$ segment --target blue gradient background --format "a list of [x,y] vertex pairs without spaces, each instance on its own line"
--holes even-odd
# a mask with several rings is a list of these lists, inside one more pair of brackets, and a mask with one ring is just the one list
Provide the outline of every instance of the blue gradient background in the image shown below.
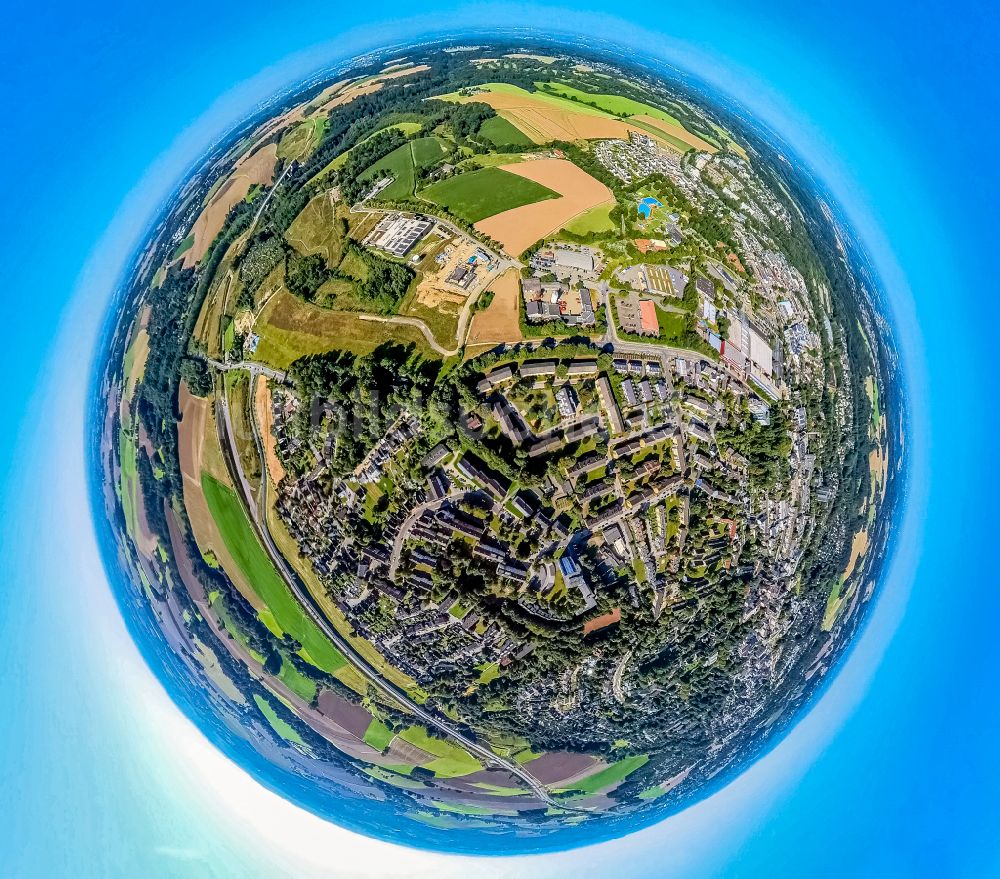
[[[425,2],[420,8],[392,2],[366,6],[173,3],[168,7],[37,5],[7,12],[2,48],[3,172],[0,177],[5,432],[0,433],[0,660],[5,697],[0,715],[0,873],[16,877],[109,876],[545,876],[999,876],[1000,690],[995,640],[999,584],[995,568],[998,404],[995,381],[998,83],[996,14],[982,4],[957,2],[934,14],[892,2],[835,4],[702,2],[689,8],[585,2],[563,7]],[[661,55],[736,97],[779,132],[828,184],[873,254],[893,305],[911,397],[911,486],[897,557],[864,635],[824,697],[780,745],[722,792],[655,827],[618,841],[559,855],[480,861],[398,849],[324,824],[265,791],[216,752],[171,704],[130,643],[107,586],[94,540],[85,479],[84,410],[98,330],[114,283],[156,208],[202,150],[262,98],[327,61],[387,42],[489,23],[593,33]]]

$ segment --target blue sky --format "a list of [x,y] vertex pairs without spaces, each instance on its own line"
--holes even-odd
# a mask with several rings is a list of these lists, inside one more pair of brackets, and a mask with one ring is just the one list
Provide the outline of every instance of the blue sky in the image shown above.
[[[50,5],[7,13],[0,92],[5,119],[4,172],[0,179],[7,429],[0,437],[0,558],[5,579],[0,599],[0,661],[7,698],[0,726],[0,792],[8,814],[0,826],[0,859],[12,876],[450,876],[476,871],[484,876],[1000,876],[997,746],[1000,723],[994,634],[1000,584],[995,569],[997,394],[995,390],[997,134],[997,15],[984,4],[957,2],[933,11],[887,2],[635,4],[585,2],[562,6],[426,3],[366,5],[195,4]],[[633,837],[565,855],[481,862],[398,850],[321,823],[263,790],[213,750],[169,702],[130,644],[103,576],[91,529],[83,468],[83,406],[96,332],[114,280],[156,206],[204,147],[262,97],[329,59],[380,43],[462,25],[549,26],[640,45],[705,77],[771,123],[830,185],[872,250],[889,288],[912,391],[914,484],[898,557],[866,634],[826,696],[780,746],[719,795]]]

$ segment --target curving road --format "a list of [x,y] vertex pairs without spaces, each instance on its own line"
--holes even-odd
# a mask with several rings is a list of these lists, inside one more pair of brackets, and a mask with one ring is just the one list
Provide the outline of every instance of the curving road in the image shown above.
[[504,769],[519,779],[542,801],[553,808],[584,813],[590,811],[558,802],[545,786],[519,764],[495,754],[491,749],[471,739],[419,705],[403,690],[381,677],[340,633],[331,624],[314,599],[274,544],[266,523],[266,499],[267,483],[266,462],[256,419],[251,417],[254,439],[263,468],[259,504],[254,501],[252,490],[246,478],[235,445],[227,395],[224,390],[218,395],[223,417],[219,419],[220,441],[239,490],[248,509],[252,511],[251,520],[258,536],[292,594],[312,620],[365,679],[373,686],[405,708],[422,721],[440,731],[480,758],[485,765]]
[[424,321],[418,318],[394,315],[390,316],[377,315],[364,313],[358,313],[358,318],[365,321],[411,326],[420,330],[428,343],[434,350],[443,356],[448,357],[458,354],[460,348],[447,349],[439,344]]

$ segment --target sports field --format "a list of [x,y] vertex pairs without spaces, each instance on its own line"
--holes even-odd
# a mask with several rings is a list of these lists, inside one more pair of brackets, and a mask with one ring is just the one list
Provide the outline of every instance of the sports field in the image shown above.
[[484,168],[440,181],[421,191],[421,198],[438,204],[457,216],[473,223],[512,209],[550,199],[557,199],[559,194],[546,186],[524,177],[499,168]]

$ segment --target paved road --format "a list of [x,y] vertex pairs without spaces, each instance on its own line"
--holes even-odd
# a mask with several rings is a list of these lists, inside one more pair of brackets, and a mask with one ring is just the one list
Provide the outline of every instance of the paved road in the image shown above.
[[[538,798],[549,806],[567,811],[588,812],[557,801],[544,785],[519,764],[495,754],[492,750],[466,736],[413,701],[405,691],[381,677],[340,633],[331,624],[273,542],[266,521],[266,496],[267,484],[266,471],[262,474],[259,505],[255,503],[234,443],[232,426],[226,394],[219,395],[224,417],[220,421],[220,439],[246,504],[251,511],[254,527],[264,546],[293,595],[311,619],[367,681],[428,725],[437,729],[459,743],[471,753],[479,757],[485,765],[504,769],[522,781]],[[250,418],[261,464],[266,469],[266,461],[256,419]]]
[[394,542],[390,557],[388,579],[395,582],[402,548],[406,538],[410,530],[422,514],[427,510],[439,507],[447,501],[456,500],[466,494],[476,494],[474,491],[457,490],[449,493],[440,498],[427,501],[413,508],[410,514],[400,527]]
[[437,224],[449,230],[454,236],[470,240],[487,253],[496,265],[485,277],[477,293],[468,297],[460,314],[455,336],[458,347],[452,350],[446,349],[436,341],[425,323],[421,319],[398,317],[393,318],[371,315],[360,315],[363,319],[411,325],[420,329],[433,349],[444,356],[455,356],[465,343],[468,325],[476,302],[494,280],[509,269],[520,269],[523,263],[502,255],[469,234],[449,221],[434,215],[431,211],[387,209],[368,206],[364,202],[360,202],[349,209],[353,213],[382,214],[394,213],[409,214],[420,214],[434,219]]
[[434,350],[446,357],[454,356],[459,352],[460,348],[446,349],[437,342],[426,323],[422,319],[395,315],[389,316],[359,313],[358,317],[362,320],[383,323],[412,326],[420,330],[428,343]]
[[276,381],[282,383],[287,383],[287,373],[267,366],[261,363],[250,361],[241,361],[233,363],[222,362],[208,358],[206,362],[213,367],[221,371],[233,371],[244,370],[249,372],[253,375],[263,375]]

